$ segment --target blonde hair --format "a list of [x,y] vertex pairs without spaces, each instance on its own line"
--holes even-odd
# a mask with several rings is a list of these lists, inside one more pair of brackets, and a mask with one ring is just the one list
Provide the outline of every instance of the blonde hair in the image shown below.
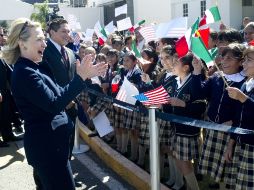
[[244,57],[248,55],[246,54],[253,53],[254,53],[254,46],[248,46],[246,50],[244,51],[243,55]]
[[1,57],[9,64],[15,64],[21,53],[20,54],[19,40],[26,41],[27,41],[31,34],[30,33],[30,29],[36,27],[41,27],[40,23],[36,22],[33,22],[26,18],[18,18],[12,22],[7,40],[7,42],[2,51]]
[[85,49],[85,53],[86,55],[89,54],[94,53],[95,55],[96,52],[94,48],[92,47],[88,47]]

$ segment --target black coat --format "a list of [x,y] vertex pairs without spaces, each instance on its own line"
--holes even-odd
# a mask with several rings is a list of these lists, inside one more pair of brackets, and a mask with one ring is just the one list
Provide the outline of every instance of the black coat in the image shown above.
[[20,58],[15,65],[12,76],[12,83],[11,87],[14,98],[22,116],[23,116],[25,123],[24,147],[29,165],[42,165],[56,162],[66,166],[69,154],[69,139],[71,132],[73,129],[73,124],[66,114],[64,110],[68,103],[76,97],[85,86],[83,81],[79,76],[75,75],[72,81],[64,87],[61,87],[57,84],[35,63],[25,58]]

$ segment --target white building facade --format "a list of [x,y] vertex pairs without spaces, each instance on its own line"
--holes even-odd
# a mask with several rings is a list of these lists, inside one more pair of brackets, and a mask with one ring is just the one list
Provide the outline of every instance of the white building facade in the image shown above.
[[[102,7],[122,2],[123,3],[132,4],[132,11],[128,11],[129,16],[133,18],[133,22],[135,23],[145,18],[146,23],[157,23],[166,22],[177,17],[188,16],[188,25],[190,26],[198,17],[202,17],[205,10],[217,4],[221,13],[222,21],[226,26],[238,29],[242,28],[241,27],[243,17],[248,16],[254,20],[254,0],[88,0],[88,6],[100,6]],[[213,26],[217,30],[219,22]],[[133,13],[133,15],[129,14]]]

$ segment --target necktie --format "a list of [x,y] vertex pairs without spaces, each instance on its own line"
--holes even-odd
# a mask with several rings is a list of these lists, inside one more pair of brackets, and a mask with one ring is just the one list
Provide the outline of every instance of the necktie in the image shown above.
[[69,64],[68,57],[67,53],[64,47],[62,45],[61,48],[61,52],[64,62],[65,65],[67,69],[69,68]]

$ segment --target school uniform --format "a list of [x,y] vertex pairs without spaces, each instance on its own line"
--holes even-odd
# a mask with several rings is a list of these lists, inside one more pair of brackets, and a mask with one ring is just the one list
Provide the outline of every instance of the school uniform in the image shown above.
[[[175,127],[175,136],[171,139],[173,140],[172,144],[173,154],[178,160],[188,161],[199,158],[199,144],[200,128],[198,128],[182,124],[175,123],[171,122],[171,126]],[[192,79],[193,77],[190,73],[180,84],[180,78],[178,77],[176,78],[177,82],[177,88],[172,94],[172,96],[184,101],[186,105],[185,107],[181,107],[171,106],[172,113],[178,115],[197,119],[201,119],[206,108],[206,104],[205,101],[201,100],[194,94],[192,86]]]
[[22,116],[25,122],[24,126],[25,130],[24,141],[24,145],[27,161],[36,171],[45,189],[49,190],[62,189],[70,190],[75,188],[68,158],[70,154],[69,145],[70,138],[73,128],[73,123],[64,110],[68,103],[76,97],[85,86],[82,78],[76,75],[68,85],[61,87],[56,83],[36,64],[30,60],[20,57],[16,63],[13,70],[11,87],[13,95]]
[[[150,146],[149,126],[149,122],[148,115],[143,114],[145,113],[140,113],[140,127],[139,136],[138,140],[139,144],[140,145],[148,147]],[[151,70],[148,72],[147,73],[152,81],[153,84],[149,83],[142,82],[141,88],[140,89],[140,93],[148,91],[154,89],[154,86],[157,84],[154,82],[157,77],[158,73],[158,70],[155,66],[154,70]],[[144,107],[142,104],[139,106]],[[160,132],[159,134],[161,134]]]
[[[99,113],[103,111],[105,111],[105,112],[108,117],[110,121],[113,126],[115,125],[114,122],[116,113],[112,103],[106,101],[99,97],[97,97],[93,99],[91,105],[90,103],[90,108],[97,113]],[[99,77],[100,82],[103,83],[109,83],[109,88],[106,94],[110,96],[115,97],[116,95],[114,92],[112,95],[111,86],[112,80],[114,77],[114,72],[118,72],[119,65],[118,63],[114,69],[110,68],[109,66],[106,72],[105,77]],[[103,92],[101,91],[100,91],[101,93]],[[119,118],[118,116],[117,118]]]
[[[140,113],[136,112],[138,111],[133,111],[125,110],[123,115],[123,125],[121,125],[121,127],[129,129],[139,129],[140,127]],[[132,70],[128,71],[124,70],[122,70],[121,75],[122,82],[124,79],[125,76],[129,81],[135,85],[137,89],[140,89],[142,84],[141,73],[141,71],[138,66],[135,66]]]
[[[235,117],[235,111],[237,106],[239,102],[229,98],[224,82],[219,74],[216,73],[206,81],[202,83],[201,80],[200,75],[194,75],[192,82],[192,87],[197,96],[201,98],[207,98],[209,104],[207,114],[210,121],[221,124],[230,121],[234,121]],[[226,150],[227,144],[229,140],[229,136],[227,133],[213,130],[207,130],[205,138],[203,142],[202,153],[200,159],[199,166],[199,170],[201,174],[209,174],[217,182],[224,180],[225,183],[230,184],[231,182],[231,173],[229,176],[229,170],[227,170],[233,166],[233,164],[226,164],[224,157],[224,153]],[[224,75],[229,85],[233,87],[240,88],[246,78],[237,73],[232,75]]]
[[[145,91],[151,90],[162,85],[166,90],[169,94],[171,97],[172,91],[173,93],[176,87],[176,79],[175,81],[176,76],[175,76],[171,73],[169,73],[165,72],[159,81],[156,84],[155,82],[149,85],[149,89],[147,84],[145,87]],[[159,137],[160,145],[165,145],[170,146],[170,139],[172,135],[172,129],[170,123],[170,122],[157,118],[157,125],[160,127],[159,132]],[[148,116],[141,116],[141,125],[139,141],[141,145],[150,146],[150,140],[149,125]],[[167,105],[163,105],[163,111],[167,113]]]
[[[239,148],[234,151],[238,151],[239,156],[237,160],[236,159],[234,163],[238,163],[237,166],[235,182],[235,189],[242,189],[246,190],[250,189],[254,189],[254,140],[253,142],[254,134],[238,135],[232,134],[231,138],[235,139],[240,148]],[[254,112],[254,80],[252,79],[246,82],[245,82],[241,89],[243,93],[247,95],[248,99],[243,103],[242,102],[236,111],[237,113],[236,119],[237,118],[233,124],[234,127],[239,127],[251,130],[254,130],[254,125],[253,127],[254,119],[253,120]]]

